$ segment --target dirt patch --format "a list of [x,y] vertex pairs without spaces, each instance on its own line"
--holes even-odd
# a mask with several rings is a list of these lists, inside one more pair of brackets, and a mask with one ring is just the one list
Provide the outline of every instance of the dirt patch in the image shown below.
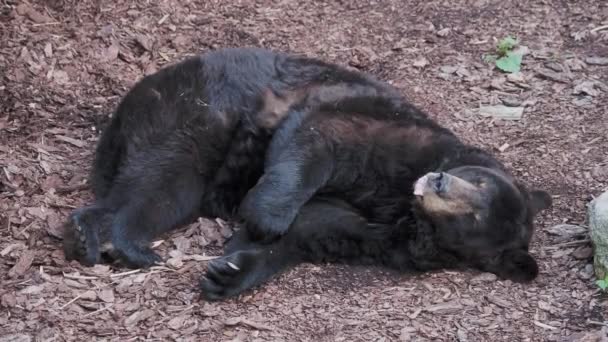
[[[349,0],[332,2],[258,1],[190,1],[120,2],[83,0],[23,1],[0,1],[0,301],[0,340],[40,340],[127,339],[234,341],[321,341],[466,340],[544,341],[579,338],[606,325],[608,302],[594,287],[586,240],[564,242],[544,230],[558,223],[585,224],[585,203],[608,187],[608,89],[597,84],[608,85],[608,66],[596,62],[608,56],[608,4],[601,0],[575,1],[371,1]],[[196,286],[209,255],[216,255],[228,229],[206,219],[165,238],[157,247],[167,262],[166,266],[135,272],[112,266],[83,267],[65,261],[58,240],[58,227],[70,211],[92,199],[85,182],[98,132],[119,100],[134,82],[164,65],[189,55],[227,46],[260,46],[315,56],[370,72],[402,89],[403,93],[467,141],[494,150],[504,162],[530,185],[544,188],[554,195],[555,207],[540,218],[531,252],[539,259],[541,274],[531,285],[519,285],[474,272],[439,272],[413,277],[399,276],[376,269],[302,265],[262,288],[223,303],[206,303],[200,299]],[[482,58],[494,50],[495,40],[513,34],[529,48],[520,75],[505,76]],[[479,105],[506,104],[525,107],[521,121],[492,120],[474,114]]]

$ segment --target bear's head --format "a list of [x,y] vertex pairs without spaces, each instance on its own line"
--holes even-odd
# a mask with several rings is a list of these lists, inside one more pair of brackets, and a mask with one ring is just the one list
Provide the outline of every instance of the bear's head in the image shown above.
[[551,198],[546,192],[539,190],[529,191],[510,176],[494,169],[480,166],[461,166],[441,172],[429,173],[417,180],[414,189],[418,209],[431,222],[435,247],[452,255],[465,265],[496,274],[502,278],[520,282],[532,281],[538,274],[537,263],[527,250],[534,230],[533,221],[536,214],[551,206]]

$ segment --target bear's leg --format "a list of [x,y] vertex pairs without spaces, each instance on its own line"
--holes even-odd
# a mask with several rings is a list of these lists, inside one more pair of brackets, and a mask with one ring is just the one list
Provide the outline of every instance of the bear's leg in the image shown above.
[[[246,227],[252,238],[264,242],[272,241],[285,233],[303,205],[312,198],[319,189],[326,185],[332,174],[333,160],[331,151],[324,143],[322,137],[312,134],[300,134],[288,141],[278,132],[271,142],[268,154],[264,173],[258,182],[247,194],[241,203],[239,213],[246,223]],[[275,146],[279,141],[283,145],[280,149]]]
[[201,282],[202,296],[209,300],[219,300],[234,296],[246,290],[264,283],[282,271],[303,262],[316,262],[328,260],[337,260],[358,252],[339,248],[349,245],[348,241],[364,241],[371,238],[376,239],[388,236],[389,232],[386,227],[371,225],[352,207],[343,201],[335,199],[314,198],[301,208],[288,232],[279,239],[267,244],[261,244],[251,240],[246,230],[242,229],[236,232],[225,247],[225,256],[210,261],[206,274]]
[[[128,199],[115,213],[111,226],[111,241],[113,248],[113,256],[121,260],[126,266],[134,268],[147,267],[160,260],[159,256],[152,251],[149,245],[154,238],[194,219],[198,214],[200,208],[202,195],[205,190],[205,179],[198,171],[193,161],[186,158],[180,159],[173,156],[163,158],[162,153],[158,152],[157,156],[162,162],[137,169],[144,171],[139,174],[135,172],[114,186],[110,197],[123,196]],[[115,190],[120,185],[124,187]]]
[[202,290],[202,294],[204,298],[211,301],[224,299],[230,297],[235,296],[246,290],[266,282],[274,276],[295,262],[289,260],[286,254],[267,244],[264,248],[257,248],[237,251],[217,259],[212,260],[208,265],[207,272],[200,285]]
[[92,172],[90,176],[90,183],[96,200],[95,204],[75,210],[64,224],[63,245],[64,252],[67,260],[77,260],[88,267],[100,262],[100,255],[104,248],[109,248],[109,231],[114,211],[110,208],[106,208],[101,203],[112,187],[113,183],[119,172],[119,167],[126,148],[124,139],[120,131],[120,121],[115,117],[103,133],[96,148],[95,158]]
[[81,208],[73,212],[67,221],[64,233],[64,250],[67,260],[75,259],[85,265],[90,266],[100,262],[101,252],[107,252],[111,258],[121,260],[126,266],[134,268],[150,266],[161,259],[149,248],[149,243],[158,236],[195,218],[200,209],[201,195],[204,190],[204,179],[192,165],[180,168],[177,164],[167,163],[148,168],[144,167],[137,170],[122,171],[117,182],[110,191],[109,196],[88,207]]
[[126,148],[126,143],[120,128],[120,122],[118,118],[114,118],[103,132],[96,147],[95,156],[93,163],[93,167],[90,178],[91,186],[96,199],[102,199],[107,195],[111,188],[114,180],[118,174],[120,165],[124,157]]
[[213,179],[214,173],[221,165],[228,136],[223,126],[217,126],[205,116],[201,116],[196,120],[192,120],[184,129],[173,132],[167,139],[149,143],[144,147],[134,148],[120,165],[116,175],[110,180],[111,186],[106,196],[97,199],[94,205],[77,210],[70,218],[66,227],[64,247],[67,257],[77,259],[88,265],[100,262],[100,253],[107,252],[110,257],[121,260],[125,265],[135,268],[149,266],[160,259],[149,247],[150,242],[158,236],[190,221],[200,214],[201,200],[209,182]]

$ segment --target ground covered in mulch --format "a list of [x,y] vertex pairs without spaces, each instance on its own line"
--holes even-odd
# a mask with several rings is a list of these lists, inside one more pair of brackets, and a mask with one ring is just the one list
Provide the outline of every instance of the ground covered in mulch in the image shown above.
[[[608,187],[608,4],[601,0],[573,1],[460,0],[312,1],[182,1],[2,0],[0,8],[0,341],[84,340],[88,338],[114,340],[285,341],[404,341],[413,340],[598,341],[608,325],[608,298],[595,286],[591,263],[591,247],[585,225],[586,203]],[[196,286],[209,256],[216,255],[230,230],[229,223],[203,219],[157,243],[167,265],[136,271],[106,265],[89,268],[66,262],[60,248],[59,227],[70,211],[92,200],[86,182],[95,140],[121,96],[142,76],[188,55],[228,46],[260,46],[319,57],[370,72],[400,88],[407,97],[466,140],[492,150],[526,183],[551,191],[556,205],[540,217],[531,252],[539,259],[541,274],[532,284],[520,285],[475,272],[440,272],[414,277],[399,276],[381,270],[334,266],[301,265],[262,288],[223,303],[206,303],[200,299]],[[483,59],[495,51],[496,40],[512,34],[527,48],[520,74],[505,75]],[[497,104],[524,107],[523,118],[514,122],[479,115],[478,107]]]

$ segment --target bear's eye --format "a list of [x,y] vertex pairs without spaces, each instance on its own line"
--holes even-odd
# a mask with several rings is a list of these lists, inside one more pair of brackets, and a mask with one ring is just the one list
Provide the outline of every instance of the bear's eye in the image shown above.
[[476,183],[477,186],[481,188],[485,188],[487,184],[486,182],[482,180],[478,180]]

